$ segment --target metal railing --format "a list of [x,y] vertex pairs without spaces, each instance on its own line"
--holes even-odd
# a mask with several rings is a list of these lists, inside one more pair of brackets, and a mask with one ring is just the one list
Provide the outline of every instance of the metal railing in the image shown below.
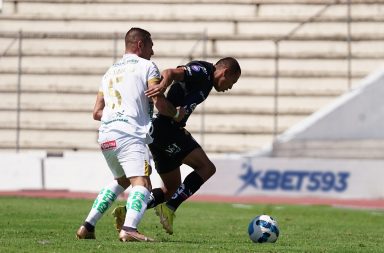
[[[339,0],[335,0],[335,2],[327,4],[312,16],[305,20],[301,22],[295,27],[285,35],[275,40],[274,39],[275,51],[275,58],[274,93],[274,106],[273,129],[273,135],[275,139],[279,133],[279,121],[278,123],[279,115],[279,77],[280,79],[279,68],[280,54],[279,49],[281,41],[286,41],[290,39],[305,25],[309,23],[313,22],[323,14],[330,7],[339,4],[341,4]],[[349,90],[351,87],[351,25],[351,0],[347,0],[347,23],[346,21],[347,29],[347,34],[346,38],[347,46],[347,89]]]
[[[86,34],[88,35],[74,33],[70,34],[56,33],[47,34],[43,33],[35,33],[31,32],[25,33],[21,30],[17,33],[4,33],[6,37],[12,39],[10,43],[6,46],[4,51],[0,55],[0,61],[10,50],[17,42],[17,76],[16,99],[16,135],[15,148],[16,152],[20,152],[20,139],[21,125],[20,118],[22,110],[21,105],[22,86],[21,81],[23,74],[22,62],[23,58],[23,40],[26,38],[55,38],[68,39],[72,38],[81,39],[87,39],[91,38],[96,39],[102,39],[111,40],[113,45],[112,60],[111,58],[113,64],[119,56],[118,50],[119,52],[118,43],[123,37],[122,35],[116,32],[112,34],[103,35],[95,33],[96,34]],[[188,38],[196,40],[196,42],[186,56],[181,60],[180,64],[185,64],[184,60],[191,61],[196,52],[200,43],[202,46],[201,59],[206,59],[207,55],[207,33],[205,29],[202,33],[174,34],[169,34],[157,35],[161,37],[164,36],[168,39],[176,38]],[[201,113],[201,125],[200,130],[201,140],[201,144],[204,145],[205,113],[203,102]],[[177,66],[168,66],[172,68]]]
[[9,44],[5,49],[1,55],[0,59],[5,56],[15,43],[18,42],[18,54],[17,79],[17,85],[16,106],[16,139],[15,148],[16,152],[19,152],[20,148],[20,126],[21,104],[21,87],[22,65],[22,31],[20,30],[17,35],[17,37],[13,38]]

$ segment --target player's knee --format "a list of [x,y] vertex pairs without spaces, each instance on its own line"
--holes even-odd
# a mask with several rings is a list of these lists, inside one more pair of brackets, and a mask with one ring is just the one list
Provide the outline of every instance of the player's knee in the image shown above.
[[209,178],[215,174],[216,170],[216,168],[214,164],[210,161],[209,161],[207,162],[206,162],[200,166],[193,167],[194,170],[201,176],[205,183]]
[[212,162],[210,162],[207,167],[206,171],[207,171],[209,177],[213,176],[214,175],[216,171],[216,167],[215,166]]
[[117,183],[125,189],[126,189],[130,186],[130,182],[129,179],[124,176],[124,177],[119,178],[117,179]]

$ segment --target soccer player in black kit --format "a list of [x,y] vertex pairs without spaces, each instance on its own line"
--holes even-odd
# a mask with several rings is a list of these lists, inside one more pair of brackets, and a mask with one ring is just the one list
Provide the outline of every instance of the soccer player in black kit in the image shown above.
[[[153,123],[153,131],[151,135],[154,140],[149,146],[155,163],[155,167],[164,184],[162,188],[152,189],[147,208],[155,208],[156,214],[160,217],[160,221],[167,233],[172,234],[174,214],[179,205],[195,193],[216,171],[215,165],[211,162],[202,148],[185,128],[186,122],[197,106],[207,98],[212,88],[219,92],[224,92],[232,88],[241,75],[241,69],[238,61],[230,56],[219,60],[215,65],[204,61],[192,61],[185,65],[172,69],[167,69],[162,72],[162,79],[160,86],[146,90],[146,95],[153,98],[156,105],[156,96],[164,92],[169,85],[170,87],[166,97],[177,109],[176,113],[173,118],[158,114]],[[193,170],[181,183],[180,164],[189,165]],[[124,207],[117,207],[114,212],[116,219],[116,226],[119,230],[119,218],[124,219],[125,213]]]

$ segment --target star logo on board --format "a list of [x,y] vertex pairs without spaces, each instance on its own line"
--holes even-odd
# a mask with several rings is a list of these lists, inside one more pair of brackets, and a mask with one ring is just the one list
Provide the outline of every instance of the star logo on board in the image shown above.
[[245,173],[244,174],[239,176],[239,177],[243,183],[243,184],[236,192],[236,194],[238,194],[242,192],[243,190],[249,186],[254,188],[258,188],[257,179],[260,175],[261,172],[259,171],[254,171],[250,158],[249,160],[244,163],[243,162],[242,168],[245,169]]

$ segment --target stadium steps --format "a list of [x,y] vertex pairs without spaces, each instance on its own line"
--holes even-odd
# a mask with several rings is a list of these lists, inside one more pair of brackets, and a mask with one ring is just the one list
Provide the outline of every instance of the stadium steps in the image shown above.
[[[251,1],[242,3],[237,1],[223,1],[218,3],[206,1],[202,2],[174,1],[151,1],[144,3],[137,1],[41,1],[4,1],[3,13],[0,17],[4,25],[2,29],[7,32],[21,29],[32,31],[58,31],[83,32],[91,27],[93,31],[106,32],[115,31],[125,31],[128,21],[131,26],[150,27],[151,33],[160,32],[178,31],[189,32],[201,32],[206,29],[209,34],[262,34],[266,32],[272,34],[285,35],[300,23],[314,15],[324,6],[333,2],[332,1],[304,2],[268,1]],[[366,33],[368,28],[377,32],[382,30],[383,12],[381,8],[381,1],[369,1],[364,4],[360,1],[351,1],[353,5],[351,9],[353,28],[352,33]],[[346,34],[347,30],[345,24],[346,4],[336,4],[331,6],[317,19],[303,27],[298,34],[316,34],[322,31],[326,33]],[[147,14],[141,14],[145,8]],[[119,2],[119,8],[115,7]],[[87,8],[82,8],[85,4]]]
[[[343,5],[348,1],[320,0],[244,0],[234,0],[232,1],[214,0],[149,0],[144,2],[135,0],[96,0],[94,1],[82,0],[4,0],[4,9],[12,13],[48,13],[53,11],[59,15],[66,15],[70,13],[85,15],[92,15],[94,12],[100,16],[106,15],[113,16],[125,15],[123,16],[138,16],[137,9],[141,10],[146,9],[148,14],[154,11],[159,17],[182,16],[185,14],[188,16],[213,16],[217,17],[226,16],[232,17],[247,16],[279,16],[282,14],[285,16],[313,16],[323,5],[330,4],[341,3],[332,6],[324,15],[342,16],[345,12]],[[375,7],[383,1],[381,0],[350,0],[357,11],[358,16],[376,14],[382,10]],[[211,12],[212,8],[214,8],[215,12]],[[117,4],[120,8],[115,8]]]
[[[23,52],[32,56],[46,55],[51,53],[58,56],[67,54],[77,56],[82,55],[100,57],[114,57],[114,49],[117,49],[116,54],[122,53],[124,47],[123,42],[123,34],[107,33],[88,33],[34,32],[23,31]],[[243,34],[238,36],[228,35],[208,35],[206,39],[206,54],[213,57],[233,55],[246,59],[256,58],[271,59],[275,58],[275,46],[273,41],[281,37],[267,34],[262,35]],[[280,41],[279,49],[282,59],[300,59],[304,60],[311,59],[336,59],[347,58],[347,49],[344,35],[296,35],[289,40]],[[180,61],[184,58],[197,57],[202,58],[201,33],[170,33],[159,34],[153,34],[155,57],[158,53],[163,56],[174,57],[185,56]],[[351,39],[352,45],[352,57],[357,58],[380,59],[384,53],[382,46],[384,34],[374,33],[359,35],[352,35]],[[7,54],[16,55],[17,45],[11,43],[18,38],[18,31],[9,32],[0,30],[0,50],[5,51],[10,44],[12,45]],[[199,47],[195,51],[191,50],[197,43]],[[115,46],[114,39],[118,41]]]
[[[195,133],[199,133],[201,124],[205,124],[205,131],[209,133],[236,134],[234,133],[245,134],[255,134],[272,133],[273,129],[272,125],[273,119],[269,114],[261,114],[256,117],[253,115],[246,118],[241,114],[237,114],[230,115],[230,120],[228,120],[228,115],[210,114],[208,112],[204,114],[197,114],[188,121],[188,130]],[[20,115],[19,127],[23,129],[30,129],[51,131],[58,130],[68,131],[72,130],[81,131],[94,131],[98,129],[100,122],[93,120],[91,110],[77,111],[78,112],[71,111],[49,110],[40,111],[32,110],[24,110]],[[17,127],[16,111],[10,109],[6,110],[3,107],[0,111],[1,120],[0,118],[1,129],[6,129],[10,130]],[[303,119],[304,115],[283,115],[281,118],[281,130]]]
[[[95,144],[97,139],[97,132],[88,132],[72,130],[73,131],[42,131],[39,129],[35,130],[31,129],[26,129],[21,131],[20,130],[19,143],[19,148],[24,150],[33,149],[56,150],[95,150],[98,148]],[[0,149],[13,149],[17,147],[16,140],[16,130],[2,130],[0,133],[0,138],[2,138],[2,142],[0,144]]]
[[[95,61],[88,57],[48,57],[30,57],[24,56],[22,62],[22,71],[27,74],[68,75],[72,74],[77,75],[97,75],[102,76],[108,67],[113,62],[111,58],[99,58]],[[329,60],[309,60],[287,59],[281,59],[279,65],[279,69],[282,77],[294,77],[298,78],[319,77],[341,77],[346,75],[346,63],[345,59]],[[274,62],[272,59],[268,60],[262,59],[239,59],[244,76],[269,77],[274,77]],[[361,77],[384,62],[382,59],[372,60],[353,60],[353,72],[355,77]],[[18,58],[16,57],[6,57],[7,65],[0,64],[0,73],[16,73],[18,70]],[[166,58],[156,57],[155,61],[161,70],[169,66],[177,67],[180,63],[180,59],[176,58]],[[210,62],[216,62],[216,59],[209,57],[206,60]]]
[[[149,21],[136,21],[129,22],[129,27],[143,27],[151,30],[151,33],[166,33],[170,31],[181,32],[202,33],[205,29],[209,35],[244,35],[249,34],[255,36],[262,36],[267,35],[281,37],[288,33],[296,27],[299,23],[275,22],[236,22],[220,21],[210,22],[209,20],[203,21],[181,21],[158,22],[157,20]],[[1,18],[2,28],[3,31],[16,31],[21,30],[39,32],[51,32],[55,31],[68,32],[76,32],[80,33],[86,31],[90,28],[92,32],[108,32],[123,31],[127,30],[127,22],[123,20],[106,20],[103,22],[96,20],[78,20],[54,19],[50,18],[44,19],[37,18],[33,19],[11,19]],[[305,35],[320,36],[322,35],[327,36],[331,35],[346,36],[347,32],[346,24],[341,22],[325,23],[320,23],[316,22],[305,25],[297,34],[297,36]],[[379,35],[383,35],[384,27],[382,20],[372,22],[354,22],[351,28],[353,35],[363,37],[368,34],[376,32]]]
[[[332,1],[305,0],[291,1],[280,0],[238,1],[203,0],[152,0],[148,1],[98,0],[92,2],[85,0],[5,0],[0,18],[0,53],[16,38],[18,29],[23,29],[23,72],[22,81],[21,146],[25,148],[62,149],[95,149],[97,124],[91,117],[95,96],[102,75],[113,60],[123,48],[122,35],[113,31],[126,31],[127,24],[147,27],[153,34],[155,54],[154,60],[161,69],[202,57],[201,43],[195,52],[190,51],[202,37],[203,30],[207,27],[207,60],[215,61],[219,58],[230,55],[239,59],[244,71],[238,85],[227,95],[213,92],[204,105],[204,114],[200,106],[188,124],[196,139],[201,140],[200,129],[202,118],[206,116],[205,125],[204,147],[209,152],[238,152],[259,148],[273,140],[274,90],[274,41]],[[346,28],[345,19],[346,5],[335,5],[330,8],[314,23],[306,26],[291,39],[280,43],[279,116],[279,133],[348,90],[346,65],[347,51],[345,42]],[[352,82],[358,80],[383,61],[384,49],[382,45],[384,36],[381,22],[383,18],[381,5],[384,1],[362,1],[352,0]],[[15,132],[12,128],[16,123],[17,43],[0,59],[1,91],[0,114],[13,120],[2,121],[0,134],[4,140],[0,148],[14,148]],[[148,11],[146,15],[136,15],[144,10]],[[39,115],[45,115],[39,121],[34,118]],[[170,35],[169,31],[179,33]]]
[[[72,75],[48,75],[42,74],[40,75],[36,74],[24,74],[21,83],[21,88],[23,92],[70,93],[82,93],[95,94],[100,84],[101,76],[97,75],[76,76]],[[318,78],[311,80],[302,78],[298,79],[290,77],[279,78],[279,96],[324,96],[335,97],[343,93],[347,88],[347,83],[344,77],[336,78]],[[228,94],[268,96],[274,96],[274,80],[270,78],[247,76],[243,76]],[[1,74],[2,81],[0,84],[0,92],[16,92],[17,88],[17,75],[13,72],[8,74]],[[219,94],[212,92],[213,97]],[[358,78],[356,78],[353,83],[357,83]]]
[[[97,141],[97,132],[98,122],[91,120],[91,112],[76,113],[64,112],[31,112],[25,111],[21,114],[20,121],[20,131],[19,144],[22,149],[42,149],[97,150],[98,148]],[[207,133],[202,141],[199,131],[199,126],[200,122],[196,122],[197,116],[190,123],[190,129],[196,139],[204,144],[206,151],[211,152],[240,152],[245,149],[254,148],[260,148],[266,141],[271,142],[270,126],[268,132],[259,125],[259,132],[254,132],[258,130],[248,122],[246,124],[248,128],[252,129],[252,133],[242,125],[238,124],[237,128],[242,128],[242,132],[238,130],[232,131],[233,125],[224,127],[228,122],[227,118],[220,118],[216,115],[209,115],[209,120],[216,124],[206,126],[208,134]],[[0,133],[2,140],[0,144],[0,149],[13,149],[16,145],[16,132],[17,126],[14,112],[8,112],[0,111],[1,115],[9,118],[5,123],[1,122],[2,127]],[[263,120],[259,117],[257,117],[259,121]],[[221,127],[219,132],[217,127]],[[268,121],[263,123],[267,125]]]
[[[88,32],[77,33],[69,32],[35,32],[23,31],[23,48],[27,54],[30,49],[36,54],[55,52],[59,53],[64,52],[84,51],[84,53],[89,55],[95,51],[99,52],[96,56],[104,55],[108,52],[113,53],[115,45],[114,39],[118,41],[116,45],[118,52],[122,52],[124,47],[123,42],[123,37],[125,32],[118,34],[111,32],[102,32],[98,33]],[[259,54],[263,58],[268,58],[274,56],[275,50],[274,41],[281,38],[279,35],[261,34],[255,35],[251,34],[231,35],[219,34],[217,35],[207,35],[206,39],[207,45],[207,54],[218,55],[238,54],[245,58],[250,58]],[[328,55],[331,59],[340,56],[347,56],[346,39],[345,35],[339,34],[331,34],[327,35],[315,34],[304,34],[295,36],[287,40],[280,41],[279,53],[283,56],[290,56],[291,59],[295,53],[300,58],[309,58],[320,55],[319,59],[323,59]],[[201,57],[202,53],[200,44],[198,50],[191,55],[191,50],[194,45],[202,39],[202,33],[184,33],[154,33],[153,36],[155,53],[166,54],[184,55],[185,57],[196,56]],[[383,53],[383,49],[380,46],[384,38],[384,34],[372,32],[364,34],[356,35],[352,34],[351,41],[354,47],[352,53],[359,57],[366,55],[375,58],[374,52]],[[9,44],[19,37],[18,31],[4,31],[0,30],[1,49],[5,50]],[[15,52],[16,45],[13,45],[10,52]],[[75,43],[76,47],[72,47]]]
[[[40,130],[24,130],[20,132],[19,143],[19,148],[25,150],[33,149],[54,150],[76,150],[74,151],[98,150],[97,139],[97,132],[86,132],[71,130],[73,131],[48,131],[44,132]],[[235,152],[240,152],[256,148],[260,148],[267,143],[271,142],[273,138],[269,135],[237,134],[211,134],[205,136],[204,141],[201,139],[199,134],[194,134],[195,139],[203,144],[206,152],[212,153]],[[0,135],[2,141],[0,144],[0,149],[7,150],[15,149],[16,145],[16,130],[1,130]]]
[[[21,97],[20,131],[20,145],[22,149],[46,148],[82,150],[97,149],[96,138],[98,123],[92,119],[92,109],[94,102],[95,94],[47,93],[23,93]],[[232,96],[221,95],[212,97],[204,103],[204,114],[201,107],[198,107],[188,123],[188,128],[193,134],[195,138],[201,141],[200,130],[204,119],[204,147],[209,152],[239,152],[250,149],[258,149],[272,140],[273,130],[273,102],[271,97],[248,97],[232,95]],[[285,129],[301,120],[315,109],[313,107],[321,108],[321,104],[328,101],[321,99],[309,99],[310,103],[301,99],[294,99],[287,97],[287,101],[281,98],[280,103],[283,109],[279,109],[279,134]],[[16,123],[16,93],[2,93],[0,107],[1,122],[1,136],[5,134],[4,142],[0,143],[0,148],[7,149],[12,148],[13,142],[9,138],[15,135]],[[304,109],[303,105],[310,106]],[[225,97],[225,101],[219,99]]]
[[[17,21],[32,21],[30,22],[40,21],[61,22],[59,21],[74,22],[72,21],[81,22],[151,22],[165,23],[169,22],[176,23],[181,22],[185,23],[202,22],[230,23],[237,25],[240,23],[298,23],[305,22],[308,16],[307,12],[305,16],[297,15],[274,15],[257,15],[253,14],[244,16],[245,15],[237,16],[230,15],[216,16],[207,15],[201,16],[189,15],[165,15],[162,13],[158,13],[161,15],[151,16],[138,15],[137,13],[128,16],[125,14],[121,16],[102,15],[95,16],[94,14],[90,15],[80,15],[73,13],[68,13],[58,14],[57,12],[37,13],[12,13],[7,11],[0,16],[0,20]],[[341,23],[345,24],[347,20],[344,13],[340,14],[320,16],[313,23]],[[384,19],[383,17],[371,17],[369,13],[362,15],[358,12],[351,18],[351,22],[355,23],[376,22],[382,22]],[[338,6],[339,8],[343,8],[345,13],[345,6]]]
[[[23,93],[21,96],[21,110],[48,111],[55,111],[82,112],[92,110],[94,105],[96,93],[92,94],[70,93]],[[240,114],[246,117],[250,114],[256,115],[261,114],[273,114],[274,110],[274,102],[273,97],[267,96],[248,96],[232,94],[233,95],[221,95],[217,96],[213,95],[208,100],[204,102],[204,112],[212,114],[221,114],[225,115]],[[294,97],[288,96],[286,97],[281,97],[279,101],[279,114],[294,115],[304,115],[313,112],[333,100],[328,97]],[[7,92],[0,94],[1,99],[0,104],[0,109],[5,110],[9,110],[16,109],[17,93]],[[196,113],[203,111],[203,106],[196,107]]]

